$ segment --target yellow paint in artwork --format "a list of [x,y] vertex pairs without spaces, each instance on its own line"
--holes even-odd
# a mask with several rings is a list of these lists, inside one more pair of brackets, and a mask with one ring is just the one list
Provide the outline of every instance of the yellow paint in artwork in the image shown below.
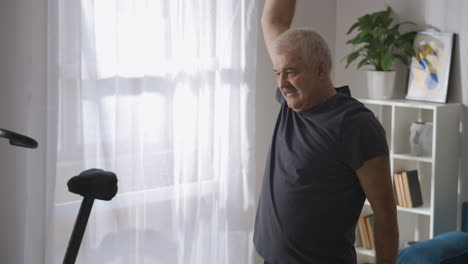
[[[418,50],[416,55],[417,63],[419,64],[415,73],[414,71],[414,83],[417,84],[417,87],[422,90],[427,90],[429,89],[426,84],[425,80],[429,77],[430,74],[434,74],[438,75],[442,68],[442,64],[440,62],[440,50],[437,46],[433,46],[428,43],[424,43]],[[423,64],[424,66],[420,65]]]
[[424,81],[427,75],[427,74],[425,71],[418,67],[414,72],[413,70],[413,82],[419,90],[427,90],[427,88],[425,85]]

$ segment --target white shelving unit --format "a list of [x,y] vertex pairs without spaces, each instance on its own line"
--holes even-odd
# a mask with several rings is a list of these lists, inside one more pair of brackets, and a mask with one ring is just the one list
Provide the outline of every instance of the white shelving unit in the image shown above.
[[[400,100],[381,100],[357,99],[371,109],[387,132],[387,139],[390,150],[390,157],[391,173],[403,170],[418,170],[423,199],[423,205],[416,208],[410,208],[398,207],[398,218],[400,237],[400,248],[405,247],[408,241],[424,241],[444,232],[456,230],[457,215],[458,167],[460,136],[460,104],[454,103],[441,104],[435,103]],[[410,154],[409,136],[411,123],[419,120],[433,123],[432,154],[428,156],[415,156]],[[371,261],[375,254],[373,250],[366,250],[357,245],[356,250],[360,261]],[[370,205],[366,201],[364,211],[371,211]]]

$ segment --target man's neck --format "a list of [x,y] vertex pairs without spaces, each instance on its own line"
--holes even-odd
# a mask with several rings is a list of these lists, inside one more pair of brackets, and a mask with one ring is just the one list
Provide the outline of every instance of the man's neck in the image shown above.
[[319,91],[322,91],[318,94],[316,103],[313,105],[317,105],[322,103],[326,101],[332,97],[337,94],[337,92],[334,86],[330,83],[330,84],[326,86],[322,89]]
[[299,111],[293,109],[293,111],[298,112],[306,111],[312,108],[325,102],[338,93],[334,87],[328,87],[323,89],[315,96],[313,101],[311,101],[307,108],[307,109]]

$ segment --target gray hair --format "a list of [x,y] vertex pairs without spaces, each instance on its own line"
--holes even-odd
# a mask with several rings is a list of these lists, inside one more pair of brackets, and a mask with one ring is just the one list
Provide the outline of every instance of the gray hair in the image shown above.
[[279,53],[290,52],[296,50],[301,50],[304,57],[304,61],[309,67],[313,68],[317,66],[319,62],[324,61],[327,65],[331,71],[332,65],[331,53],[328,46],[328,45],[322,37],[316,31],[309,29],[288,29],[276,38],[273,43],[274,52]]

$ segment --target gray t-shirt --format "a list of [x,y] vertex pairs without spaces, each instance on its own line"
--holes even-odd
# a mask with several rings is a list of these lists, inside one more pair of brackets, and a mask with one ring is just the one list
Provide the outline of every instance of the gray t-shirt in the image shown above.
[[289,108],[278,90],[277,97],[281,104],[281,109],[277,120],[267,161],[255,223],[254,244],[259,254],[270,264],[356,263],[356,255],[354,247],[356,225],[365,200],[365,196],[355,172],[365,161],[381,155],[388,155],[388,148],[384,129],[372,113],[361,103],[350,96],[349,87],[337,88],[338,93],[326,101],[306,111],[296,112]]

